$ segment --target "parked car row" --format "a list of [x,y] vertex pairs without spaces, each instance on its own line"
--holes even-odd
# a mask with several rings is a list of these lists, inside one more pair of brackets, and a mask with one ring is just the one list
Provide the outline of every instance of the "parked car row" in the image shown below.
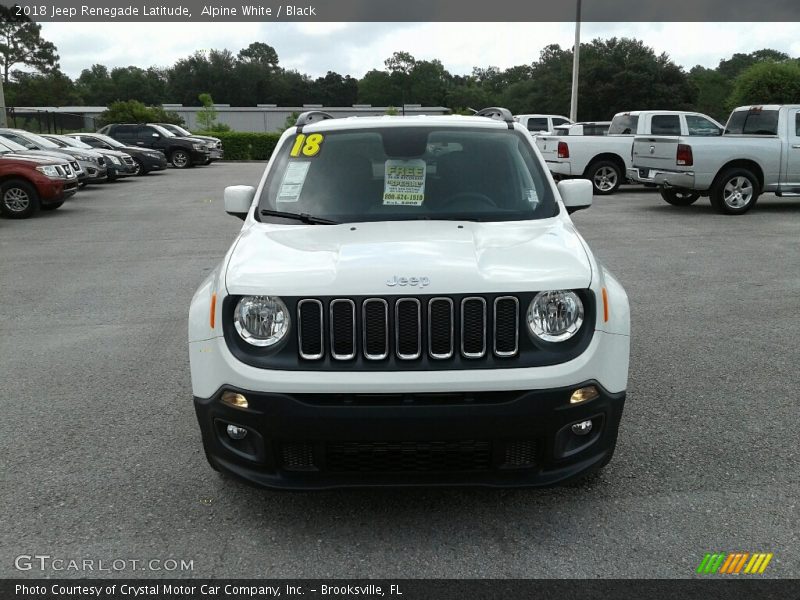
[[196,136],[184,129],[174,125],[159,123],[147,123],[143,124],[110,124],[100,129],[98,133],[106,135],[126,145],[153,149],[162,152],[173,167],[181,169],[197,165],[206,165],[223,157],[222,145],[220,139],[207,136]]
[[180,169],[199,164],[205,165],[224,157],[221,140],[208,136],[195,136],[179,126],[164,124],[113,124],[103,128],[97,133],[75,133],[64,135],[45,134],[41,135],[18,129],[0,128],[0,213],[9,218],[27,218],[39,210],[55,210],[82,187],[89,184],[114,181],[123,177],[138,176],[166,169],[169,164]]

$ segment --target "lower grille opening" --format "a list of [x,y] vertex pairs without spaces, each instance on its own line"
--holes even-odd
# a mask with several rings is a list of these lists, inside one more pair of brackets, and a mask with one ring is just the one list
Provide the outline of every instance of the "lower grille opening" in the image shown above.
[[520,440],[516,441],[508,442],[505,449],[505,459],[502,465],[503,468],[529,468],[535,465],[536,459],[537,449],[535,440]]
[[306,443],[289,443],[282,446],[282,451],[283,469],[291,471],[316,471],[317,468],[314,462],[314,458],[313,445]]
[[491,469],[491,446],[489,442],[469,440],[461,441],[444,441],[422,442],[411,441],[399,442],[331,442],[326,445],[326,465],[328,470],[338,472],[419,472],[476,471]]

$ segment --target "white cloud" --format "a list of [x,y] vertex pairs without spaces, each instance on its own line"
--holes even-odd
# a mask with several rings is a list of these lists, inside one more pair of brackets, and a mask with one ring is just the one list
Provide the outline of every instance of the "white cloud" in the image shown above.
[[[43,36],[58,46],[63,71],[74,77],[92,64],[99,63],[109,66],[167,66],[197,50],[226,47],[235,53],[254,41],[263,41],[276,47],[282,65],[318,77],[330,70],[359,77],[372,68],[383,69],[383,60],[399,49],[407,51],[419,59],[438,59],[454,74],[470,73],[473,66],[496,66],[503,68],[535,61],[544,46],[558,42],[563,48],[573,46],[573,23],[253,23],[43,23]],[[688,69],[696,64],[711,67],[736,52],[749,52],[766,47],[784,51],[794,56],[800,55],[796,23],[583,23],[582,40],[626,36],[639,38],[659,52],[667,52],[675,61]]]

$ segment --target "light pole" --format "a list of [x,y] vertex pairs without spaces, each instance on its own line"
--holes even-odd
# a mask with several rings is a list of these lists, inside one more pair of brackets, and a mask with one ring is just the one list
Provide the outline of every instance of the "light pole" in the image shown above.
[[6,115],[6,111],[3,86],[3,78],[0,74],[0,127],[7,127]]
[[577,120],[578,94],[579,63],[580,45],[581,0],[577,0],[577,5],[575,31],[575,38],[573,62],[571,98],[570,113],[570,118],[573,122]]

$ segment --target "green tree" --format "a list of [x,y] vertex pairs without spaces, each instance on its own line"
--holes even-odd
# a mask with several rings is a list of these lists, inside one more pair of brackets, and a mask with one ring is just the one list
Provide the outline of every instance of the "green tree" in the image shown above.
[[112,84],[113,96],[112,100],[126,100],[135,99],[145,104],[152,105],[161,104],[167,100],[165,93],[166,89],[166,79],[163,72],[153,67],[145,70],[135,66],[113,68],[110,77]]
[[41,37],[41,25],[32,22],[26,17],[17,17],[13,6],[0,6],[0,67],[2,71],[4,83],[9,83],[13,66],[24,65],[30,67],[39,72],[46,73],[59,67],[57,50],[55,45]]
[[165,111],[161,106],[148,106],[135,100],[112,102],[106,111],[103,112],[97,119],[98,126],[102,126],[110,123],[134,123],[155,122],[172,123],[180,125],[184,125],[183,119],[175,113],[170,111]]
[[228,50],[217,50],[213,49],[207,52],[198,51],[188,57],[178,60],[172,68],[167,71],[166,77],[167,81],[166,88],[167,97],[186,106],[200,106],[198,95],[203,92],[211,94],[218,102],[234,104],[239,104],[236,70],[238,62],[232,53]]
[[783,52],[770,49],[762,49],[747,54],[743,53],[735,53],[731,58],[721,60],[716,71],[731,81],[754,64],[764,62],[784,62],[790,60],[790,56]]
[[284,129],[288,129],[295,126],[300,113],[295,111],[290,114],[286,119],[284,125]]
[[262,42],[253,42],[248,47],[243,49],[238,53],[237,57],[240,62],[257,64],[268,69],[273,70],[277,69],[279,61],[277,52],[273,47]]
[[[620,111],[642,109],[691,109],[696,90],[689,82],[686,73],[665,54],[658,55],[641,41],[627,38],[612,38],[607,40],[597,39],[581,46],[578,115],[579,120],[605,120]],[[502,95],[503,102],[514,112],[532,112],[568,114],[570,105],[572,57],[572,49],[566,50],[556,44],[543,49],[539,60],[532,65],[531,77],[510,85]]]
[[714,69],[708,69],[697,65],[689,73],[688,80],[695,89],[694,109],[723,122],[727,116],[726,106],[728,98],[732,89],[732,82],[726,76]]
[[315,80],[311,86],[311,102],[320,103],[327,106],[349,106],[357,102],[358,96],[358,81],[350,76],[343,76],[334,72],[328,71],[325,77],[321,77]]
[[90,105],[106,106],[111,102],[118,99],[114,89],[114,84],[111,79],[110,74],[106,66],[99,64],[95,64],[87,69],[83,69],[80,75],[76,81],[76,87],[79,92],[86,103]]
[[768,62],[756,63],[743,71],[736,79],[730,96],[728,100],[728,108],[731,109],[741,105],[762,104],[780,104],[797,103],[800,96],[800,63],[793,61],[784,63]]
[[363,78],[358,82],[358,98],[360,103],[370,104],[376,106],[385,106],[401,104],[403,100],[402,97],[402,90],[396,87],[396,81],[391,80],[389,73],[385,71],[375,70],[371,70],[365,74]]
[[416,61],[407,77],[406,102],[422,104],[427,106],[442,105],[447,101],[447,91],[453,78],[438,59],[430,61]]
[[197,114],[197,121],[198,125],[203,131],[211,131],[216,124],[217,114],[211,94],[205,93],[201,93],[198,97],[202,105],[201,109]]
[[383,62],[386,68],[390,73],[398,73],[406,75],[410,74],[416,64],[416,59],[408,52],[396,52]]
[[57,69],[43,74],[14,71],[13,76],[15,81],[10,84],[6,92],[7,96],[7,102],[9,106],[62,106],[79,105],[83,102],[72,80]]

